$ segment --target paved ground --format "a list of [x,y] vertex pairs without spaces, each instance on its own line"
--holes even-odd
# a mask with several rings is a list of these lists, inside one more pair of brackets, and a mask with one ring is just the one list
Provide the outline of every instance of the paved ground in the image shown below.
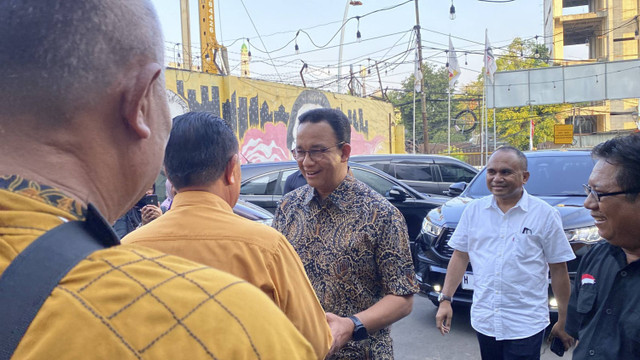
[[[451,332],[446,336],[442,336],[435,326],[435,316],[437,308],[428,299],[415,295],[413,311],[410,315],[392,326],[392,336],[394,340],[395,358],[399,360],[465,360],[480,359],[479,350],[474,330],[470,327],[469,312],[461,309],[454,309],[454,315]],[[546,342],[541,349],[541,360],[556,360],[561,359],[550,351]],[[570,352],[564,355],[563,359],[571,358]]]

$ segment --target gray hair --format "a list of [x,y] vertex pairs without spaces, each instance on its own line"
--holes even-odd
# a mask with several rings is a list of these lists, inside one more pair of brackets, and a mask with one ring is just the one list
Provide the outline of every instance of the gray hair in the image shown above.
[[148,0],[83,0],[79,1],[63,0],[0,0],[0,80],[0,108],[5,115],[13,116],[24,114],[49,114],[53,117],[65,118],[99,100],[118,78],[118,74],[136,61],[149,60],[163,64],[163,41],[156,12]]

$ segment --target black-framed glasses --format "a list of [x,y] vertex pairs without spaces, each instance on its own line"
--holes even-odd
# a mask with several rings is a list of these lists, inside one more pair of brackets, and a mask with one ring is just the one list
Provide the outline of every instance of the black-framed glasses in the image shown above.
[[602,197],[618,195],[625,194],[639,193],[640,189],[635,189],[624,191],[613,192],[605,193],[595,191],[595,190],[588,185],[583,183],[583,187],[587,196],[592,195],[597,202],[600,202]]
[[307,151],[295,149],[292,150],[293,157],[298,161],[303,161],[308,154],[310,160],[315,161],[321,160],[328,151],[333,148],[341,146],[345,144],[345,142],[340,142],[338,144],[320,149],[311,150]]

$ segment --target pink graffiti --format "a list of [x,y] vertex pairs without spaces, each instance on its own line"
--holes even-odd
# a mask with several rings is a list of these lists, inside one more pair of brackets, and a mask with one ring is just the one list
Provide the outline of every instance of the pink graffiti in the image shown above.
[[381,135],[377,135],[370,141],[366,140],[363,134],[359,133],[352,127],[351,130],[351,155],[357,155],[374,154],[378,152],[383,152],[385,149],[382,148],[385,137]]
[[245,134],[240,146],[240,150],[243,156],[242,163],[247,163],[247,160],[252,163],[275,161],[281,161],[290,160],[290,153],[287,148],[287,128],[284,123],[280,122],[276,124],[268,123],[264,125],[264,132],[259,129],[253,128],[248,130]]
[[[243,156],[242,163],[253,163],[291,160],[292,158],[287,147],[287,127],[282,121],[275,124],[269,123],[265,124],[264,131],[256,128],[249,129],[245,134],[240,146],[240,150]],[[351,138],[352,155],[371,154],[379,152],[384,152],[383,146],[384,136],[380,135],[375,136],[372,140],[366,140],[363,134],[359,133],[352,127]]]

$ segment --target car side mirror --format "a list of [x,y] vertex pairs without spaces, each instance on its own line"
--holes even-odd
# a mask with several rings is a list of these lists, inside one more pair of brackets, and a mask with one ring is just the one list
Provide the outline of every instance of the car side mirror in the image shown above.
[[398,186],[394,186],[388,191],[387,196],[388,197],[392,198],[394,200],[402,202],[406,200],[408,196],[407,192],[405,190]]
[[444,192],[447,196],[455,197],[460,195],[466,188],[467,184],[466,182],[458,182],[449,186],[449,190]]

